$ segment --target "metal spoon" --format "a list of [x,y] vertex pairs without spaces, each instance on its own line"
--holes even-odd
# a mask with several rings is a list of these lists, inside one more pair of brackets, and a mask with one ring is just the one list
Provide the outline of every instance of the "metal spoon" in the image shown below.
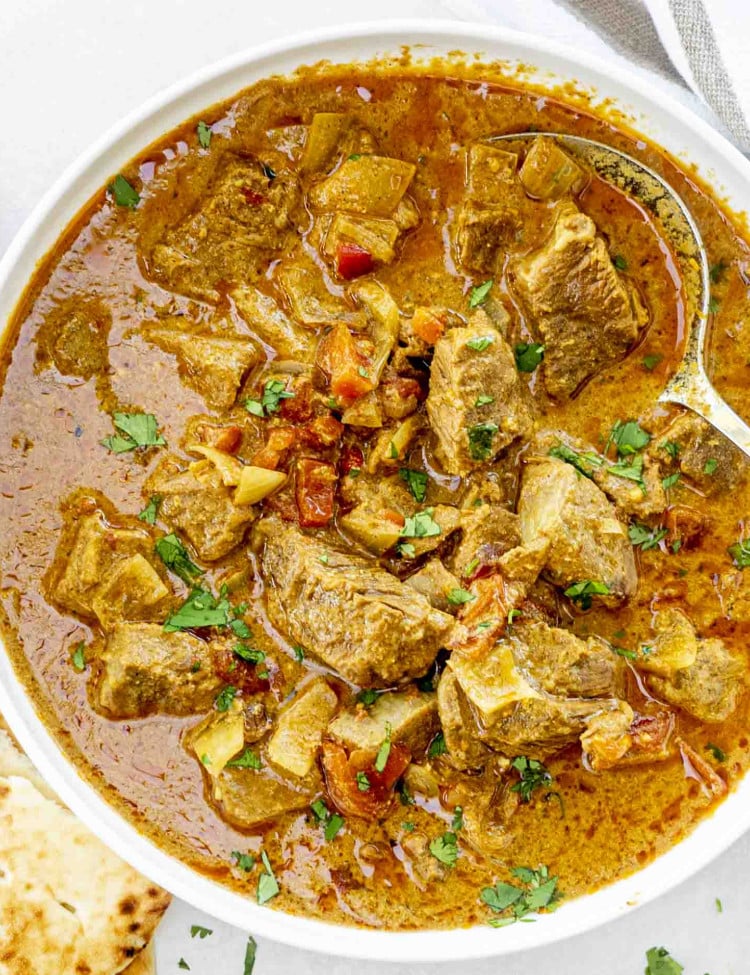
[[705,353],[709,324],[710,283],[708,257],[698,228],[687,206],[671,186],[655,172],[634,158],[612,147],[583,137],[553,133],[525,132],[493,137],[489,140],[527,143],[541,134],[558,142],[572,155],[580,159],[601,177],[635,199],[656,216],[673,251],[682,276],[687,305],[688,337],[682,362],[659,397],[660,402],[679,404],[692,410],[707,421],[750,457],[750,426],[737,415],[712,386],[705,368]]

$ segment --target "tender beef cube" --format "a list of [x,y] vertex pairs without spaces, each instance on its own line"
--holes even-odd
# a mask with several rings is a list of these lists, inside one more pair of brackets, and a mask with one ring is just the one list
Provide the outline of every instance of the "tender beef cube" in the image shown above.
[[621,690],[623,662],[600,637],[590,637],[584,641],[565,629],[550,626],[541,621],[526,624],[522,617],[513,624],[511,640],[514,658],[518,666],[529,675],[536,685],[546,692],[560,696],[585,698],[614,696]]
[[457,607],[448,601],[448,596],[451,591],[461,588],[461,581],[448,571],[439,559],[432,559],[406,580],[406,584],[426,596],[433,607],[447,613],[455,613]]
[[672,754],[671,739],[674,726],[674,718],[670,711],[661,710],[645,714],[634,713],[631,707],[624,701],[618,701],[616,707],[596,713],[586,721],[586,730],[581,736],[581,745],[588,764],[592,770],[598,771],[665,760]]
[[746,667],[740,659],[730,653],[719,638],[698,639],[691,624],[678,610],[670,609],[659,613],[655,622],[656,640],[639,654],[639,666],[649,674],[648,684],[658,696],[705,722],[722,722],[734,712],[747,678]]
[[351,750],[376,751],[390,732],[390,741],[406,744],[413,757],[425,755],[429,744],[439,729],[436,694],[420,691],[413,687],[403,691],[387,692],[379,695],[373,705],[368,708],[361,706],[341,712],[329,725],[329,734]]
[[183,470],[175,457],[167,456],[158,465],[146,481],[144,488],[146,495],[161,495],[160,517],[171,526],[182,531],[194,546],[200,559],[214,561],[221,558],[242,542],[246,529],[255,519],[257,514],[252,505],[236,506],[216,467],[208,461],[198,461]]
[[586,176],[582,168],[552,139],[545,136],[538,136],[533,142],[519,171],[519,178],[526,191],[531,197],[542,200],[557,199],[570,192],[578,193],[586,183]]
[[287,315],[272,298],[253,287],[240,287],[231,292],[231,296],[241,317],[247,324],[256,338],[271,352],[281,359],[289,359],[307,363],[313,360],[317,341],[315,333],[300,326]]
[[[488,767],[481,776],[464,777],[458,787],[453,790],[456,801],[462,806],[464,827],[461,834],[471,846],[484,856],[507,862],[515,833],[508,826],[521,801],[520,795],[512,790],[508,777],[499,775],[505,768]],[[500,764],[496,757],[495,766]]]
[[238,829],[250,830],[265,822],[272,820],[286,813],[306,809],[320,788],[318,784],[309,780],[291,782],[279,779],[266,767],[259,770],[249,768],[225,767],[218,776],[211,778],[211,799],[227,822]]
[[286,172],[279,173],[275,179],[269,180],[261,163],[253,158],[226,153],[219,162],[210,185],[195,210],[167,231],[150,255],[150,267],[157,279],[171,289],[199,299],[218,301],[220,286],[244,283],[262,274],[273,255],[287,248],[294,235],[300,196],[296,177]]
[[77,295],[55,307],[46,317],[37,334],[38,361],[46,367],[50,360],[61,375],[80,377],[85,380],[106,375],[109,366],[108,351],[108,337],[111,326],[111,312],[99,301],[82,299]]
[[119,562],[98,588],[91,604],[94,612],[105,630],[111,629],[114,624],[125,621],[149,621],[162,620],[167,613],[172,593],[152,564],[142,554],[136,554]]
[[96,691],[96,701],[99,708],[113,718],[129,718],[144,717],[154,713],[185,715],[207,711],[224,682],[215,672],[213,661],[215,647],[190,633],[180,631],[166,632],[161,625],[150,623],[117,623],[107,636],[101,659],[102,670]]
[[[426,406],[431,425],[438,440],[438,455],[447,472],[462,475],[493,460],[498,453],[518,438],[529,436],[533,423],[530,404],[527,392],[517,372],[513,354],[507,342],[495,329],[484,313],[474,315],[470,326],[451,329],[436,344],[431,368],[430,385]],[[479,351],[470,345],[489,338],[491,342]],[[483,401],[482,397],[492,397],[490,402]]]
[[456,247],[460,263],[467,268],[488,273],[493,271],[497,260],[498,250],[514,241],[523,223],[522,209],[524,197],[521,187],[516,178],[517,155],[482,143],[470,147],[467,158],[467,190],[464,203],[457,217]]
[[520,701],[482,732],[482,739],[494,749],[509,757],[521,754],[534,758],[544,758],[576,740],[584,730],[586,719],[602,707],[602,701],[577,699],[547,698]]
[[637,576],[633,552],[625,526],[617,519],[614,509],[600,489],[570,465],[557,459],[550,458],[544,461],[528,463],[524,470],[518,507],[523,541],[527,546],[544,539],[549,545],[545,565],[547,577],[557,586],[564,587],[586,580],[606,584],[610,596],[598,597],[607,600],[628,598],[636,591]]
[[519,522],[517,515],[501,505],[488,503],[463,509],[461,515],[462,536],[459,543],[453,551],[450,563],[456,573],[465,577],[471,577],[480,566],[494,566],[505,553],[520,545],[521,541]]
[[579,211],[571,201],[559,204],[551,236],[541,248],[516,261],[513,267],[515,289],[522,301],[532,324],[545,347],[543,378],[548,393],[558,399],[568,399],[584,381],[605,366],[621,358],[636,340],[639,330],[646,320],[646,313],[635,291],[624,283],[613,266],[604,241],[597,233],[594,222]]
[[274,731],[267,745],[267,758],[282,772],[301,778],[309,774],[313,766],[325,731],[338,706],[338,697],[324,678],[316,678],[304,686],[283,710],[279,713]]
[[447,751],[447,760],[460,771],[482,768],[489,760],[492,754],[489,748],[477,736],[476,723],[467,700],[451,668],[447,666],[441,674],[437,690],[438,711]]
[[545,565],[548,545],[545,539],[539,539],[528,545],[521,545],[506,552],[498,561],[498,566],[503,578],[515,584],[515,589],[526,594],[536,582]]
[[97,510],[92,513],[67,519],[58,547],[53,567],[48,580],[48,587],[52,601],[62,608],[88,618],[96,616],[93,602],[103,585],[110,585],[118,564],[139,555],[163,578],[163,569],[156,566],[152,540],[146,529],[117,528],[109,524],[102,510]]
[[265,546],[262,557],[269,618],[292,642],[299,643],[345,678],[364,686],[387,686],[425,673],[439,650],[448,640],[453,624],[451,617],[432,608],[427,599],[384,570],[362,558],[329,545],[320,539],[303,534],[291,526],[270,518],[264,525]]
[[665,443],[676,443],[679,448],[677,463],[682,474],[698,487],[702,493],[708,496],[729,492],[736,487],[747,472],[747,463],[741,451],[711,425],[696,414],[689,411],[676,418],[653,442],[650,451],[664,464],[670,457],[661,445]]
[[245,376],[260,359],[259,351],[247,337],[204,334],[184,330],[173,326],[168,328],[149,326],[143,329],[144,338],[176,356],[180,366],[180,373],[186,383],[202,395],[210,408],[220,411],[227,410],[233,406],[239,389]]

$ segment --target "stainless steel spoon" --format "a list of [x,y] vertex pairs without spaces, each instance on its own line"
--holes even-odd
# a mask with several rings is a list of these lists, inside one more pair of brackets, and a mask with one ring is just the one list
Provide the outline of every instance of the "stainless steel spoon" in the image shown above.
[[686,297],[688,334],[684,356],[678,370],[670,379],[659,398],[660,402],[679,404],[692,410],[705,419],[750,457],[750,426],[742,420],[720,396],[710,382],[705,367],[705,354],[709,323],[710,285],[708,257],[698,228],[687,206],[671,186],[655,172],[634,158],[612,147],[583,137],[553,133],[525,132],[492,137],[491,142],[504,141],[525,144],[542,134],[560,143],[572,155],[578,158],[605,180],[635,199],[656,216],[673,251],[681,273]]

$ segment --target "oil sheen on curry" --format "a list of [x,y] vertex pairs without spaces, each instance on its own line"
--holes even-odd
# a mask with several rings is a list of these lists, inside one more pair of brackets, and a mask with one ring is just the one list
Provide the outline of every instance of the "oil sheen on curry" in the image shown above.
[[[4,440],[1,555],[4,637],[39,710],[77,765],[144,833],[197,869],[274,908],[343,923],[396,930],[512,922],[630,874],[675,843],[735,785],[748,765],[747,635],[750,622],[750,544],[742,539],[748,506],[745,462],[730,444],[695,415],[656,404],[685,344],[684,292],[657,222],[634,201],[601,182],[543,133],[561,130],[609,142],[640,157],[670,180],[697,217],[712,263],[712,375],[730,403],[742,413],[750,341],[740,324],[750,316],[748,247],[710,192],[655,149],[595,113],[489,77],[393,65],[312,70],[256,85],[171,133],[111,178],[48,255],[20,303],[5,352],[0,424]],[[492,142],[493,134],[539,131],[532,143]]]

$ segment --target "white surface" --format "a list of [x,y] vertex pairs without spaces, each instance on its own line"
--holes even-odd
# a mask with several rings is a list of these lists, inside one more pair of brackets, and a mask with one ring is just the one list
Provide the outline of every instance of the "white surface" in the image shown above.
[[[196,2],[126,5],[82,0],[63,4],[1,0],[0,33],[5,57],[0,62],[0,98],[5,136],[0,142],[0,249],[7,244],[11,231],[64,165],[120,115],[165,84],[226,53],[284,32],[285,25],[294,24],[294,29],[355,18],[357,13],[338,1],[314,9],[278,0],[273,11],[259,9],[259,4]],[[743,840],[733,851],[675,893],[616,924],[579,939],[517,959],[461,965],[462,972],[542,972],[619,975],[643,970],[643,951],[652,944],[666,943],[687,966],[687,975],[710,971],[712,975],[748,970],[743,960],[750,943],[742,919],[746,916],[750,894],[743,895],[741,879],[750,842]],[[241,967],[245,936],[206,920],[216,933],[204,942],[189,940],[189,925],[200,918],[179,904],[172,912],[159,944],[162,972],[175,971],[178,957],[185,957],[194,972],[208,972],[211,962]],[[283,973],[293,969],[312,972],[351,972],[355,963],[318,958],[262,942],[256,973]],[[425,15],[427,4],[404,0],[398,3],[380,2],[378,15]],[[384,970],[390,966],[356,963],[364,975]],[[724,902],[725,914],[718,915],[713,904],[718,895]],[[407,966],[416,975],[436,968]],[[437,4],[428,5],[431,13],[445,13]]]

